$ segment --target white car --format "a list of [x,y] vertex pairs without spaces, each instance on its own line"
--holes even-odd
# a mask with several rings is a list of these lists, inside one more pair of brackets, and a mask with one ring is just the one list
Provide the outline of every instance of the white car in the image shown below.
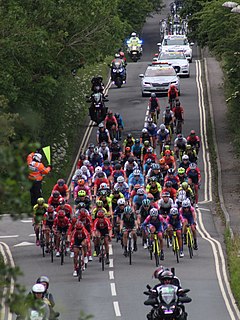
[[163,43],[158,43],[160,53],[161,52],[172,51],[183,51],[185,55],[189,62],[192,62],[192,49],[191,47],[194,43],[189,44],[187,37],[184,35],[169,35],[165,36],[162,42]]
[[165,63],[172,65],[176,72],[178,76],[187,77],[191,76],[190,75],[190,71],[189,62],[183,52],[161,52],[158,56],[157,58],[154,58],[152,64]]

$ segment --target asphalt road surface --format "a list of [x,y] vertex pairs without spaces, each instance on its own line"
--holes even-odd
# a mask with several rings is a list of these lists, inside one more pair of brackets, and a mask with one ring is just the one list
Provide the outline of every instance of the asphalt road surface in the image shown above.
[[[50,290],[54,295],[56,302],[56,310],[61,313],[61,319],[68,320],[78,320],[80,309],[89,314],[94,315],[94,319],[107,320],[118,318],[126,320],[145,319],[150,308],[143,305],[145,297],[142,293],[145,289],[146,284],[154,285],[157,281],[152,279],[152,274],[155,269],[154,262],[149,259],[148,253],[141,245],[141,239],[138,240],[138,251],[133,254],[133,262],[131,266],[123,255],[121,246],[113,240],[112,247],[111,264],[103,272],[100,265],[96,259],[90,263],[83,275],[83,280],[79,283],[76,278],[72,277],[73,267],[71,259],[67,256],[65,264],[61,267],[59,258],[54,258],[54,262],[50,263],[50,257],[42,258],[40,250],[34,243],[33,229],[30,219],[12,222],[8,217],[3,217],[0,228],[0,241],[7,243],[12,253],[15,263],[20,267],[24,274],[19,280],[29,290],[39,275],[48,275],[51,281]],[[189,315],[188,319],[200,320],[205,319],[219,320],[238,319],[233,309],[224,279],[225,275],[221,258],[221,251],[218,246],[218,242],[214,242],[211,237],[219,241],[221,237],[216,230],[211,211],[211,196],[204,192],[204,186],[210,187],[204,181],[204,177],[209,178],[208,165],[204,164],[201,152],[199,164],[203,177],[200,193],[198,216],[199,242],[198,240],[199,250],[194,252],[194,256],[191,261],[185,248],[185,257],[177,264],[171,250],[166,248],[164,266],[175,266],[176,275],[180,277],[183,287],[191,289],[190,295],[194,301],[186,306]],[[136,63],[128,62],[127,71],[127,83],[120,89],[112,86],[109,91],[109,108],[122,115],[125,124],[124,137],[129,132],[138,137],[143,127],[148,99],[141,97],[139,74],[144,72],[154,54],[158,49],[156,44],[159,40],[159,18],[166,16],[167,7],[161,15],[155,15],[147,20],[142,33],[144,53],[142,59]],[[196,79],[198,63],[196,62],[199,58],[194,48],[194,59],[191,65],[191,77],[187,79],[181,79],[181,101],[185,109],[185,122],[183,131],[186,136],[191,129],[195,129],[197,133],[201,132],[202,117],[199,111],[199,85]],[[96,128],[94,126],[89,142],[96,142]],[[166,97],[161,97],[161,116],[167,101]]]

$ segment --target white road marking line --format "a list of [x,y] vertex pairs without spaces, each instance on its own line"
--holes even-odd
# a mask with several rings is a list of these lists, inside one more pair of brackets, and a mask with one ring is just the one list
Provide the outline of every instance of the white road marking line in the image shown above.
[[112,244],[109,244],[109,255],[113,255],[113,253]]
[[121,317],[121,314],[118,301],[114,301],[113,304],[116,317]]
[[35,237],[36,236],[35,233],[31,233],[33,234],[29,234],[29,237]]
[[35,243],[26,242],[22,242],[13,246],[14,247],[28,246],[36,245],[35,244]]
[[112,280],[114,279],[114,271],[109,271],[109,279]]
[[21,220],[21,222],[26,223],[32,223],[32,219],[28,220]]
[[112,268],[113,268],[113,259],[109,259],[110,262],[109,267]]
[[16,238],[20,236],[18,235],[7,235],[5,236],[0,236],[0,239],[11,238]]
[[199,207],[198,209],[202,210],[203,211],[212,211],[210,209]]
[[112,296],[116,296],[117,295],[116,290],[116,288],[115,283],[110,283],[111,291]]

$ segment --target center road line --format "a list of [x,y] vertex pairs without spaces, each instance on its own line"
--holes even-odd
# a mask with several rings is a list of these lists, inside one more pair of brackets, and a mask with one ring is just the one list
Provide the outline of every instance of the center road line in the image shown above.
[[113,259],[109,259],[110,264],[109,262],[109,268],[113,268]]
[[112,280],[114,279],[114,271],[109,271],[109,279]]
[[110,283],[111,291],[112,296],[116,296],[117,295],[116,290],[116,288],[115,283]]
[[109,244],[109,255],[113,255],[113,253],[112,244]]
[[121,314],[118,301],[114,301],[113,304],[116,317],[121,317]]
[[7,235],[5,236],[0,236],[0,239],[12,238],[16,238],[20,236],[18,235]]

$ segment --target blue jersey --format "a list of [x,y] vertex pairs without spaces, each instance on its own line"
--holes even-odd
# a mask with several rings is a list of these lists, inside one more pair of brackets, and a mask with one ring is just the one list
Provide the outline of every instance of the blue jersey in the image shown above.
[[131,173],[128,179],[128,183],[130,187],[131,185],[135,186],[136,184],[140,184],[140,186],[144,186],[144,178],[142,174],[141,173],[139,179],[136,179],[133,173]]

